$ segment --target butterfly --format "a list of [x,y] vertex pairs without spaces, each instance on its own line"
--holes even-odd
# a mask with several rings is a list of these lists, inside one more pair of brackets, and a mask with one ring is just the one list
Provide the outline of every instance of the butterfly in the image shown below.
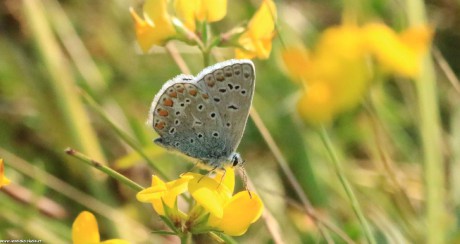
[[236,152],[246,126],[255,86],[255,67],[251,60],[237,60],[233,59],[218,63],[206,68],[196,76],[181,74],[166,82],[154,98],[149,113],[149,122],[160,137],[154,140],[156,144],[167,149],[178,151],[188,156],[199,160],[206,168],[214,169],[223,169],[227,166],[242,166],[243,162],[240,154]]

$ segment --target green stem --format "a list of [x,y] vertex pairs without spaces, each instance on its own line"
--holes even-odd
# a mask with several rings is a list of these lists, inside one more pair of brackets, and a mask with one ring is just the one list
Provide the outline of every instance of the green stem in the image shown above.
[[69,155],[75,157],[85,163],[103,172],[122,183],[136,191],[140,191],[144,189],[144,188],[128,178],[108,167],[104,165],[75,150],[70,148],[68,148],[64,151]]
[[179,234],[181,244],[188,244],[190,239],[190,237],[189,233],[184,233],[180,235]]
[[203,58],[204,67],[208,67],[210,64],[210,52],[207,50],[202,50]]
[[104,119],[117,134],[121,138],[136,151],[137,151],[142,158],[152,167],[156,174],[163,178],[164,180],[168,180],[170,178],[156,166],[146,154],[140,145],[127,134],[123,131],[109,118],[105,112],[101,107],[88,93],[82,92],[82,96],[87,103]]
[[323,126],[320,131],[320,136],[323,143],[332,161],[337,175],[349,199],[352,206],[353,210],[359,221],[363,229],[364,234],[369,243],[373,244],[377,243],[373,235],[370,227],[367,221],[364,216],[359,203],[354,193],[350,184],[346,178],[337,156],[328,135],[325,127]]
[[[446,207],[444,206],[445,196],[445,183],[444,172],[445,172],[442,154],[442,144],[440,118],[438,107],[436,80],[433,63],[431,58],[427,54],[422,61],[421,71],[419,75],[415,80],[415,84],[417,89],[419,111],[419,129],[421,134],[424,165],[424,175],[426,199],[427,223],[427,243],[445,243],[445,233]],[[409,22],[409,26],[415,26],[426,25],[426,13],[423,1],[417,0],[407,0],[406,4]]]

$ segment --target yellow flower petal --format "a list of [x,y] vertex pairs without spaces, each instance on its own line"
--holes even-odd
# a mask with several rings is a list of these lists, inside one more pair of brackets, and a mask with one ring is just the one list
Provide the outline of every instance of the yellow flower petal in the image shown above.
[[195,14],[197,10],[199,2],[198,0],[175,0],[174,5],[175,11],[177,16],[190,31],[194,32],[196,28],[195,20]]
[[125,240],[117,239],[110,239],[112,240],[107,240],[100,243],[103,244],[129,244],[131,243]]
[[7,176],[4,176],[4,160],[2,159],[0,159],[0,189],[3,186],[8,185],[10,182],[10,180],[5,177]]
[[318,125],[323,123],[327,123],[331,121],[335,113],[335,105],[330,87],[324,82],[315,82],[313,85],[309,86],[308,90],[302,97],[298,103],[297,107],[300,115],[307,121],[312,124]]
[[219,223],[216,227],[220,230],[229,235],[234,236],[239,236],[245,233],[250,225],[259,219],[262,213],[263,209],[263,204],[261,200],[258,195],[251,191],[251,198],[247,191],[241,191],[232,197],[224,209],[224,213]]
[[152,180],[152,186],[141,191],[136,195],[137,201],[146,202],[150,202],[157,213],[161,215],[165,214],[164,210],[163,201],[168,207],[173,207],[175,203],[177,196],[187,190],[188,181],[192,178],[190,177],[182,177],[176,180],[171,181],[166,183],[162,181],[159,177],[153,175]]
[[200,205],[208,211],[219,218],[221,218],[223,214],[223,209],[224,205],[231,197],[231,191],[224,185],[214,179],[198,174],[194,174],[195,176],[192,180],[190,180],[188,185],[188,189],[192,196],[197,202]]
[[427,51],[431,38],[430,29],[421,27],[414,30],[408,30],[400,36],[393,30],[384,24],[375,23],[366,25],[364,29],[370,51],[375,55],[379,63],[390,72],[393,72],[406,77],[414,77],[418,75],[421,63],[422,54]]
[[224,18],[227,13],[227,0],[202,0],[198,2],[201,2],[199,10],[197,13],[197,19],[201,21],[214,22],[218,21]]
[[242,34],[238,41],[243,48],[239,48],[235,50],[235,54],[237,58],[252,58],[256,57],[260,59],[267,59],[271,51],[272,45],[272,40],[274,35],[275,25],[275,21],[277,17],[276,7],[272,0],[264,0],[262,4],[258,10],[248,24],[246,32]]
[[184,24],[188,29],[194,32],[196,28],[195,22],[198,21],[215,22],[221,20],[226,15],[227,11],[227,0],[176,0],[174,5],[177,16]]
[[91,213],[87,211],[82,211],[77,217],[74,222],[72,228],[72,239],[74,244],[82,244],[99,243],[100,239],[98,227],[97,222],[95,216]]
[[235,170],[232,168],[234,167],[228,167],[227,166],[226,171],[218,171],[214,179],[215,179],[216,182],[220,182],[222,185],[226,186],[229,191],[232,192],[234,191],[235,181]]
[[133,9],[130,9],[131,15],[135,23],[137,40],[142,50],[146,53],[153,45],[164,45],[165,42],[176,34],[175,28],[172,24],[171,19],[167,11],[167,0],[146,0],[143,10],[145,21],[137,15]]
[[291,76],[292,80],[297,82],[303,80],[309,70],[310,63],[310,59],[308,51],[302,46],[298,47],[288,47],[282,51],[282,57],[287,73]]
[[272,0],[264,0],[260,7],[248,24],[248,29],[250,34],[252,38],[257,39],[264,38],[268,36],[272,36],[273,32],[275,28],[275,24],[274,22],[277,18],[276,6]]

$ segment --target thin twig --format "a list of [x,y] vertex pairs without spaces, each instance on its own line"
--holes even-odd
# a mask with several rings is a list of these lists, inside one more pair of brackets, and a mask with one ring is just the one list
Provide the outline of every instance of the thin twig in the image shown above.
[[438,65],[444,73],[451,84],[457,93],[460,93],[460,82],[459,80],[447,62],[438,48],[434,47],[433,46],[432,51],[434,59]]
[[353,210],[359,221],[363,229],[363,232],[367,240],[371,244],[377,243],[369,225],[368,222],[364,216],[363,212],[350,184],[343,173],[343,169],[339,161],[335,151],[328,135],[325,127],[321,127],[320,134],[321,139],[329,155],[334,166],[335,171],[349,199]]
[[155,165],[153,161],[148,157],[141,145],[125,132],[116,125],[113,121],[96,101],[87,93],[82,91],[81,94],[83,98],[98,114],[117,134],[120,138],[130,146],[150,165],[157,175],[161,176],[165,180],[169,180],[169,177]]
[[149,238],[151,238],[150,231],[144,225],[133,219],[127,216],[120,211],[108,205],[81,191],[73,186],[38,167],[18,157],[12,153],[0,147],[0,155],[8,160],[10,166],[23,174],[28,176],[52,189],[57,192],[83,206],[105,217],[115,223],[124,223],[124,226],[129,226],[131,233],[136,240],[141,243],[145,241]]
[[65,149],[65,151],[68,155],[72,156],[89,165],[101,171],[129,187],[137,192],[142,191],[144,188],[133,181],[112,169],[102,164],[75,150],[71,148],[69,148]]

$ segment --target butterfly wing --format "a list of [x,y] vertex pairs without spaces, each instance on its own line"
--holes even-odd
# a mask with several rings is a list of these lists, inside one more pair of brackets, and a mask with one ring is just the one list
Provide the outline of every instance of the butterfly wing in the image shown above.
[[169,149],[177,150],[191,157],[199,159],[204,162],[215,162],[226,156],[225,141],[221,137],[222,122],[218,113],[218,109],[210,99],[209,95],[205,90],[198,86],[193,76],[189,76],[181,75],[167,82],[155,97],[151,107],[149,120],[155,130],[160,136],[154,141],[159,145]]
[[247,121],[252,100],[255,84],[255,71],[254,64],[249,60],[229,60],[210,67],[204,70],[197,76],[198,84],[210,95],[210,99],[219,112],[220,118],[222,122],[221,132],[225,141],[225,149],[228,156],[235,151],[241,140]]

